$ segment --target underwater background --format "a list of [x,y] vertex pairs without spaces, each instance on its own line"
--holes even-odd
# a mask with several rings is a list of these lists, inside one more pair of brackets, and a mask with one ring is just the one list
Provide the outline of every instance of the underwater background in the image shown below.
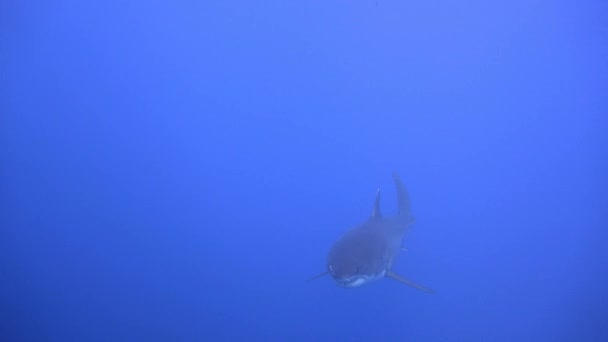
[[[0,3],[0,341],[608,341],[608,148],[608,3],[604,1],[406,1],[384,0],[320,1],[4,1]],[[398,172],[409,190],[415,223],[394,266],[395,271],[436,291],[430,295],[386,278],[356,289],[341,289],[328,277],[306,281],[324,270],[328,250],[341,234],[369,217],[377,188],[383,189],[382,212],[394,213],[397,200],[390,173]]]

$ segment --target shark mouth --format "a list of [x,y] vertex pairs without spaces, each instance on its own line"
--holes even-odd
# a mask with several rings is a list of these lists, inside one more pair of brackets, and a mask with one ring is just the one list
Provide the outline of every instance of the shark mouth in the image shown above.
[[356,277],[345,278],[339,279],[335,279],[336,282],[339,286],[347,288],[351,288],[358,287],[368,282],[369,282],[370,278],[363,276],[358,276]]
[[358,287],[370,282],[384,277],[385,271],[380,274],[376,275],[355,275],[350,277],[344,278],[333,278],[339,286],[347,288],[353,288]]

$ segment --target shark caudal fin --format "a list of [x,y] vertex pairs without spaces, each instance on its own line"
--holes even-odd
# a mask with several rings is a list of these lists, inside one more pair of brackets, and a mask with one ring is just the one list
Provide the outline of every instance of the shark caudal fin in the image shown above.
[[429,293],[433,293],[435,292],[431,289],[415,283],[402,277],[395,273],[391,271],[387,272],[386,277],[390,278],[397,281],[401,283],[415,288],[422,291]]
[[408,225],[413,224],[414,218],[411,214],[411,208],[409,195],[406,188],[401,180],[400,176],[394,171],[392,175],[393,177],[397,193],[398,207],[398,215],[407,221]]

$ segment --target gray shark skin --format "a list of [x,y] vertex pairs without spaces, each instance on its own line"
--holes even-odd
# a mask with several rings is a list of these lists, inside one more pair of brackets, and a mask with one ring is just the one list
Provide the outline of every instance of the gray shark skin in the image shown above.
[[396,280],[404,284],[432,294],[432,290],[401,277],[391,270],[396,257],[402,249],[402,242],[409,229],[414,221],[410,211],[410,202],[408,193],[399,176],[393,172],[394,182],[397,190],[398,212],[395,216],[386,217],[381,214],[380,207],[380,189],[376,195],[376,200],[370,217],[363,223],[349,230],[336,241],[330,250],[327,257],[326,271],[312,278],[311,280],[329,274],[339,286],[346,288],[355,288],[386,277]]

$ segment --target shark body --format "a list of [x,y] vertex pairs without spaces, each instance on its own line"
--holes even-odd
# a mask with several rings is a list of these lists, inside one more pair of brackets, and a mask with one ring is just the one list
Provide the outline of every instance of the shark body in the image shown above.
[[397,190],[398,208],[398,213],[390,217],[382,216],[380,209],[380,190],[377,191],[375,203],[370,217],[363,223],[349,230],[338,239],[331,248],[327,256],[326,271],[311,279],[313,280],[328,273],[340,287],[353,288],[387,277],[426,292],[433,292],[432,290],[408,280],[393,272],[392,268],[395,258],[403,248],[402,243],[404,238],[414,221],[410,211],[410,202],[408,193],[399,176],[393,172],[393,179]]

